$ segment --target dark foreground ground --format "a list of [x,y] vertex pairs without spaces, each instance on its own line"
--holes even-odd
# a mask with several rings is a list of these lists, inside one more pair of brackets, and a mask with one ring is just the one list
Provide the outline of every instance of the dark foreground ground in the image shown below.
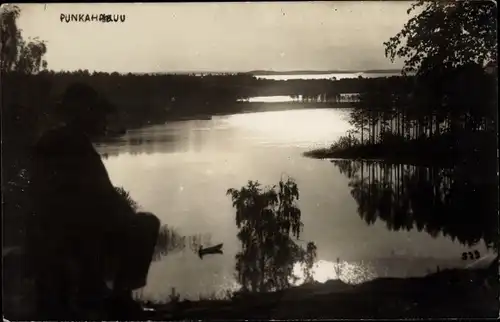
[[176,303],[149,305],[152,310],[148,319],[157,320],[176,319],[311,319],[328,318],[332,319],[391,318],[497,318],[499,314],[498,289],[498,275],[489,273],[490,278],[485,283],[486,269],[479,270],[451,270],[433,274],[422,278],[381,278],[355,286],[345,284],[339,281],[331,281],[294,287],[285,291],[255,295],[239,296],[229,300],[184,301]]
[[[335,280],[324,283],[308,284],[278,292],[243,295],[239,294],[227,300],[180,301],[176,303],[158,304],[142,303],[147,310],[143,316],[134,318],[136,320],[246,319],[318,319],[323,318],[338,319],[385,318],[499,318],[498,281],[498,262],[494,261],[488,268],[472,269],[445,270],[421,278],[380,278],[354,286]],[[33,310],[34,298],[29,295],[30,285],[22,282],[16,283],[15,272],[4,272],[3,295],[2,301],[4,318],[11,320],[32,320],[36,314]]]

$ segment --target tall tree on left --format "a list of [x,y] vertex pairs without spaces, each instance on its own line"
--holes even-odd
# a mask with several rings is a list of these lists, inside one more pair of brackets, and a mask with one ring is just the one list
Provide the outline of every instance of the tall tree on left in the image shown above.
[[46,54],[47,48],[45,42],[37,38],[24,40],[21,33],[22,30],[18,28],[17,22],[21,12],[20,7],[13,5],[4,5],[0,10],[0,37],[1,42],[0,53],[1,51],[0,68],[2,74],[12,72],[17,72],[25,74],[35,74],[47,68],[47,63],[43,56]]
[[51,87],[50,79],[42,76],[40,72],[47,68],[47,63],[44,57],[47,50],[45,43],[37,39],[25,41],[22,36],[22,31],[19,27],[19,19],[22,13],[20,6],[3,4],[0,8],[0,65],[2,100],[2,163],[6,166],[2,168],[2,199],[4,227],[8,226],[6,239],[11,243],[16,244],[23,240],[22,233],[22,217],[30,211],[28,206],[30,201],[25,192],[29,185],[29,165],[30,147],[36,139],[46,121],[48,110]]

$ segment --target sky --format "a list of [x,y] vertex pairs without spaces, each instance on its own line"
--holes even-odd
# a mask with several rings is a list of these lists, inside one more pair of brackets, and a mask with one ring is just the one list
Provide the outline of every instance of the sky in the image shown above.
[[[48,49],[46,56],[48,68],[56,71],[86,69],[90,71],[123,72],[189,72],[193,71],[240,72],[255,70],[343,70],[398,69],[402,66],[401,62],[392,63],[384,55],[383,43],[400,30],[409,17],[406,12],[412,2],[400,1],[335,1],[327,2],[192,3],[62,4],[20,4],[21,14],[18,22],[24,39],[37,37],[46,41]],[[90,22],[61,21],[61,14],[100,14],[125,15],[125,21],[108,23]]]

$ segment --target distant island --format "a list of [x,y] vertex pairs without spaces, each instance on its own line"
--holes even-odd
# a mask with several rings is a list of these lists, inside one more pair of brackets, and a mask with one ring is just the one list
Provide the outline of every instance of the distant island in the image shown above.
[[381,69],[379,70],[366,70],[362,71],[358,70],[328,70],[324,71],[312,70],[302,70],[280,71],[258,70],[247,72],[247,74],[258,75],[304,75],[327,74],[337,74],[368,73],[388,73],[392,74],[402,72],[398,69]]

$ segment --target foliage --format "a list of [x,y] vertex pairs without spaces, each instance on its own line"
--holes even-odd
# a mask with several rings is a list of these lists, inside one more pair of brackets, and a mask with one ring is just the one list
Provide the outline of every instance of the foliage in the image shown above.
[[137,212],[139,208],[139,204],[131,197],[129,192],[127,191],[122,187],[115,187],[115,189],[118,193],[131,208],[136,212]]
[[1,10],[0,14],[1,42],[1,63],[0,67],[2,72],[12,70],[18,57],[19,42],[21,38],[21,34],[16,22],[20,14],[20,9],[16,6],[10,6],[4,5]]
[[[412,140],[432,139],[436,142],[446,143],[438,148],[448,150],[458,156],[475,153],[471,143],[477,132],[495,133],[497,120],[496,95],[497,81],[496,76],[485,72],[484,68],[487,63],[496,64],[497,47],[496,38],[496,7],[492,2],[474,1],[417,1],[407,12],[415,14],[398,34],[385,43],[386,54],[392,61],[397,57],[406,58],[403,73],[417,72],[416,77],[393,77],[385,79],[375,79],[369,83],[364,83],[360,91],[360,100],[351,113],[351,123],[355,128],[363,146],[366,143],[393,146]],[[492,146],[492,141],[482,145],[484,152]],[[442,135],[451,140],[433,139]],[[343,138],[344,149],[350,147]]]
[[[491,139],[496,130],[497,119],[496,96],[497,81],[496,76],[485,72],[482,66],[475,63],[470,63],[441,71],[437,73],[422,74],[416,77],[394,77],[383,79],[375,79],[361,88],[360,101],[353,106],[350,115],[350,122],[355,129],[350,133],[360,140],[360,146],[379,145],[402,147],[406,142],[427,140],[436,143],[435,150],[442,151],[450,151],[449,156],[457,159],[467,155],[489,154],[497,139]],[[353,147],[348,136],[335,143],[329,152],[338,152]],[[415,150],[415,155],[429,153],[425,150],[419,151]],[[400,151],[385,149],[393,155]],[[379,153],[384,159],[391,156]],[[366,155],[359,155],[353,157],[366,157]],[[357,149],[358,153],[367,150]],[[479,138],[488,139],[475,141]]]
[[19,53],[19,57],[16,63],[16,71],[26,74],[34,74],[38,72],[47,68],[47,62],[43,58],[47,51],[47,48],[44,41],[42,41],[36,38],[26,43],[23,39],[22,39]]
[[316,245],[312,242],[309,242],[307,245],[306,250],[304,254],[303,263],[304,264],[302,268],[303,272],[302,273],[304,277],[304,283],[310,283],[314,281],[313,275],[312,273],[314,264],[316,260],[317,256],[317,249]]
[[233,206],[236,210],[236,224],[239,229],[238,238],[241,242],[242,250],[236,256],[237,263],[236,268],[239,281],[245,291],[263,292],[282,289],[290,286],[290,282],[294,279],[293,270],[295,264],[305,258],[307,253],[309,262],[314,262],[316,249],[313,243],[310,243],[307,250],[302,249],[292,238],[299,238],[303,227],[301,220],[301,212],[296,203],[299,198],[299,190],[293,179],[289,178],[285,181],[281,180],[277,186],[262,188],[259,182],[249,181],[247,185],[239,190],[229,189],[226,194],[232,197]]
[[405,58],[403,73],[414,72],[424,74],[437,68],[451,68],[472,63],[476,63],[482,66],[489,62],[497,62],[497,36],[496,32],[497,8],[493,1],[428,1],[420,0],[408,9],[408,14],[417,13],[404,26],[399,33],[384,43],[386,56],[393,60],[397,57]]
[[359,145],[360,143],[359,139],[349,133],[347,136],[341,136],[337,141],[332,144],[331,149],[332,150],[342,150],[350,148]]
[[345,160],[333,162],[350,178],[351,193],[357,202],[359,215],[370,225],[379,218],[385,221],[390,230],[424,230],[434,237],[443,234],[470,246],[483,240],[487,246],[498,249],[497,199],[498,195],[496,152],[497,139],[496,76],[485,72],[484,67],[488,64],[496,65],[497,48],[496,35],[496,4],[491,2],[469,1],[419,1],[407,11],[417,13],[398,34],[385,43],[386,54],[392,61],[397,57],[406,59],[402,73],[416,72],[416,77],[405,77],[374,80],[360,91],[360,101],[351,112],[351,123],[360,135],[361,145],[354,150],[342,139],[344,149],[336,150],[337,154],[355,158],[376,158],[391,161],[431,165],[444,164],[445,168],[421,168],[408,165],[376,165]]
[[[29,164],[29,153],[28,149],[36,138],[43,116],[48,112],[46,104],[50,85],[41,77],[36,78],[30,77],[48,66],[44,58],[46,47],[44,42],[37,39],[25,41],[17,24],[21,11],[16,5],[3,5],[0,9],[0,66],[2,89],[2,126],[2,162],[6,165],[3,169],[2,191],[4,195],[3,203],[5,214],[4,218],[12,228],[7,231],[9,243],[22,243],[24,231],[23,222],[30,208],[30,201],[21,184],[23,179],[19,174],[25,172]],[[14,189],[7,188],[5,183],[13,183]]]
[[379,142],[384,145],[395,145],[404,143],[404,137],[388,131],[384,131],[379,134]]
[[34,74],[47,68],[47,63],[43,56],[46,54],[47,49],[45,42],[36,38],[25,41],[22,36],[21,31],[17,25],[17,19],[19,18],[21,11],[17,6],[7,5],[2,7],[0,14],[1,40],[1,64],[0,66],[2,74],[14,71],[24,74]]

